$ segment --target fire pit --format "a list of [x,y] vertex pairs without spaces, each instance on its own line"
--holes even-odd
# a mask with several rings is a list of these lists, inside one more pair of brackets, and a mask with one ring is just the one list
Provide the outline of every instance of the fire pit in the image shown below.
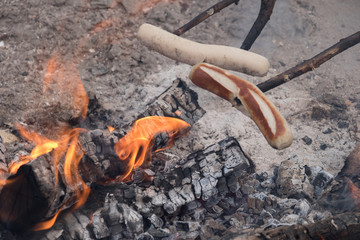
[[[0,202],[1,238],[52,239],[251,239],[326,239],[330,236],[340,239],[345,236],[356,238],[359,234],[358,212],[359,208],[358,148],[347,158],[359,139],[359,91],[356,66],[358,45],[325,62],[333,56],[358,43],[358,13],[354,10],[358,2],[322,6],[319,1],[285,3],[265,0],[257,3],[248,1],[195,2],[185,1],[56,1],[52,3],[34,0],[26,3],[19,1],[1,3],[0,22],[0,61],[5,64],[0,69],[4,79],[0,88],[2,100],[0,124],[0,161],[1,179]],[[189,79],[191,66],[180,63],[189,59],[155,52],[142,45],[136,35],[142,23],[149,23],[187,39],[203,43],[239,47],[267,57],[270,71],[251,70],[251,66],[231,69],[258,76],[235,73],[239,78],[220,68],[206,64],[195,66]],[[214,84],[235,84],[237,88],[228,88],[230,95],[215,90],[198,77],[201,70],[211,77]],[[282,128],[286,129],[286,140],[276,141]],[[255,122],[238,111],[244,106]],[[339,11],[346,12],[345,17],[333,18]],[[242,92],[245,84],[252,99]],[[249,33],[260,7],[260,15]],[[201,16],[178,28],[202,12]],[[213,74],[215,70],[228,80]],[[217,94],[212,95],[197,86]],[[171,60],[161,54],[176,58]],[[294,78],[291,82],[277,87]]]

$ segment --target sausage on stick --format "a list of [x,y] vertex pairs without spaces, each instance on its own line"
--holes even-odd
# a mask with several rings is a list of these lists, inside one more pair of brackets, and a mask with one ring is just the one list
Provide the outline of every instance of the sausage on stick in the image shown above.
[[235,106],[239,106],[235,102],[240,100],[254,121],[257,125],[268,142],[271,146],[277,149],[282,149],[291,145],[292,141],[292,134],[289,125],[281,114],[271,101],[253,84],[244,80],[237,76],[218,67],[206,63],[202,63],[194,66],[191,71],[190,78],[194,84],[215,94],[227,100]]
[[143,24],[139,29],[137,35],[138,39],[146,46],[170,58],[190,65],[194,65],[200,62],[210,63],[227,69],[237,71],[256,76],[264,76],[268,72],[269,66],[268,60],[264,57],[258,54],[237,48],[228,46],[218,45],[203,44],[186,39],[166,31],[158,27],[148,24]]

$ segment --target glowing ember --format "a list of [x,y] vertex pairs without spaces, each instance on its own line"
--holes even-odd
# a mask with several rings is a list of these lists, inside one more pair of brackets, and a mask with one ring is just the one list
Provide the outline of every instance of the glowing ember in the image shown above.
[[115,129],[115,128],[111,126],[107,126],[108,129],[111,134]]

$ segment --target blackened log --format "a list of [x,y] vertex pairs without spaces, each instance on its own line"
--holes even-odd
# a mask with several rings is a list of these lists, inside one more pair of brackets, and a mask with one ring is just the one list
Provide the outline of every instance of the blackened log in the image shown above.
[[[236,194],[240,188],[239,179],[249,175],[254,172],[254,165],[251,159],[244,153],[236,139],[232,138],[227,138],[202,150],[189,155],[186,159],[181,160],[173,166],[167,167],[161,170],[155,161],[151,169],[155,172],[154,180],[148,185],[137,184],[134,191],[146,194],[142,195],[135,195],[129,199],[128,203],[136,203],[139,212],[146,216],[149,213],[156,213],[158,217],[178,215],[179,211],[186,211],[190,216],[196,208],[203,207],[211,209],[215,206],[223,212],[234,210],[238,206],[230,206],[221,208],[217,204],[225,198],[230,196],[234,198],[236,202],[240,202]],[[158,155],[156,161],[161,161],[162,156]]]
[[317,222],[307,225],[299,225],[283,226],[273,229],[263,231],[251,236],[245,236],[235,237],[232,239],[241,240],[262,240],[266,239],[277,240],[290,239],[313,240],[342,240],[346,239],[349,240],[353,240],[360,239],[360,212],[350,212],[348,213],[340,214],[328,219]]
[[[125,183],[120,182],[105,186],[95,184],[91,196],[85,206],[95,212],[94,221],[84,227],[84,232],[88,231],[97,239],[110,236],[120,239],[133,239],[142,234],[150,237],[148,239],[169,237],[173,233],[162,231],[162,227],[166,227],[165,222],[173,222],[178,231],[197,232],[200,227],[200,222],[204,222],[206,218],[234,213],[239,206],[243,196],[239,195],[241,180],[247,177],[254,172],[254,166],[251,160],[242,150],[237,140],[230,137],[197,152],[191,154],[184,159],[176,161],[169,159],[167,154],[161,153],[155,154],[150,169],[154,174],[150,181],[138,181],[134,179]],[[60,222],[54,228],[66,229],[58,235],[56,239],[67,239],[74,227],[72,222],[65,219]],[[55,230],[51,230],[44,239],[51,239]],[[139,169],[135,171],[135,175],[145,172],[147,170]],[[42,237],[40,233],[31,239]],[[74,213],[81,214],[82,209]],[[83,234],[79,236],[80,240],[84,238]],[[182,220],[184,218],[192,221]],[[75,230],[81,234],[82,231]]]
[[20,167],[16,174],[7,178],[11,182],[3,186],[0,195],[0,221],[10,230],[20,232],[29,228],[36,223],[49,217],[55,214],[63,201],[66,201],[69,197],[65,188],[60,182],[56,187],[54,168],[50,163],[50,159],[49,155],[44,155],[31,162]]
[[192,125],[196,122],[205,114],[205,110],[200,107],[197,101],[198,97],[197,93],[188,87],[186,83],[180,79],[176,79],[169,88],[151,103],[149,104],[144,112],[138,116],[138,119],[143,117],[150,116],[162,116],[179,118],[183,120]]

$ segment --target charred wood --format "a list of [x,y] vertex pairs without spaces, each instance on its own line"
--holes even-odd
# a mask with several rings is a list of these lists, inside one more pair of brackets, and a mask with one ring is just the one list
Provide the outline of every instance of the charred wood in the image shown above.
[[179,118],[185,121],[191,125],[198,121],[205,113],[205,110],[202,109],[197,102],[198,98],[197,93],[188,87],[186,83],[180,79],[176,79],[170,87],[166,90],[157,98],[153,102],[148,105],[144,112],[137,117],[138,118],[149,116],[163,116]]
[[[24,231],[30,228],[36,223],[46,220],[54,216],[60,209],[63,210],[70,208],[77,202],[76,197],[77,189],[82,189],[82,185],[69,187],[65,185],[64,166],[60,162],[58,171],[54,168],[53,160],[50,154],[46,154],[20,167],[16,174],[7,178],[12,183],[4,185],[0,193],[0,220],[8,229],[18,232]],[[88,186],[94,183],[104,183],[124,174],[127,167],[127,162],[120,161],[114,150],[114,144],[130,129],[131,123],[122,129],[121,132],[115,130],[111,133],[107,130],[91,130],[82,132],[79,136],[78,145],[81,150],[84,154],[79,165],[80,175]],[[147,108],[140,117],[155,115],[168,116],[180,118],[192,124],[202,117],[205,112],[197,103],[197,95],[182,81],[179,79],[174,81],[173,85],[169,88],[153,102],[149,104]],[[0,141],[0,167],[2,167],[2,162],[5,151],[4,147]],[[7,170],[6,164],[3,164],[4,169]],[[161,148],[161,145],[155,147]],[[164,142],[159,140],[158,143]]]
[[310,224],[305,226],[299,225],[283,226],[273,229],[266,230],[254,235],[237,237],[233,238],[235,240],[263,240],[267,239],[278,240],[286,239],[319,240],[327,239],[331,240],[354,239],[360,239],[360,212],[350,212],[348,213],[340,214],[328,219]]
[[[228,138],[203,150],[191,154],[186,158],[175,162],[168,159],[168,155],[160,153],[156,154],[150,168],[153,173],[151,180],[135,179],[125,183],[114,183],[108,186],[94,185],[93,193],[88,202],[85,206],[89,207],[98,204],[97,209],[93,215],[93,222],[85,221],[89,224],[82,231],[76,230],[77,237],[82,240],[87,233],[93,239],[100,239],[108,237],[116,239],[160,239],[166,237],[175,237],[182,233],[192,239],[198,237],[201,230],[201,224],[206,224],[208,218],[222,215],[233,212],[239,207],[239,203],[243,201],[240,192],[241,179],[248,177],[254,170],[254,165],[242,150],[238,142],[233,138]],[[71,227],[66,227],[71,221],[73,225],[79,225],[71,220],[74,214],[82,215],[82,209],[61,220],[66,228],[54,239],[61,239],[71,235],[70,231]],[[173,229],[168,229],[168,222],[173,222]],[[47,234],[45,239],[51,239],[52,235]],[[143,174],[143,168],[136,171]],[[101,200],[100,194],[105,194]],[[111,191],[115,194],[107,194]]]

